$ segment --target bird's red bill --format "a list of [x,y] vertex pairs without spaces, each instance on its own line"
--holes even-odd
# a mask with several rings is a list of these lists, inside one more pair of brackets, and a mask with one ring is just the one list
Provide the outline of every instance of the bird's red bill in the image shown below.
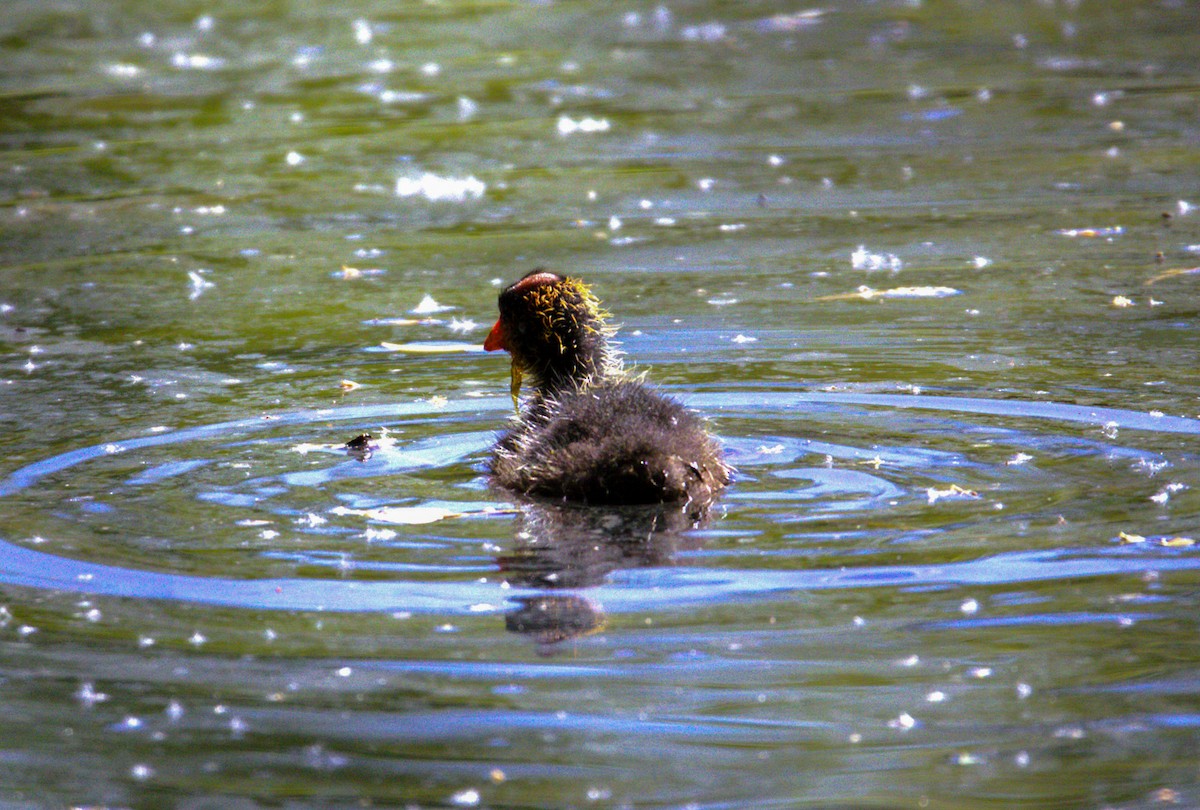
[[498,320],[483,343],[485,351],[507,350],[507,344],[505,330],[500,319]]

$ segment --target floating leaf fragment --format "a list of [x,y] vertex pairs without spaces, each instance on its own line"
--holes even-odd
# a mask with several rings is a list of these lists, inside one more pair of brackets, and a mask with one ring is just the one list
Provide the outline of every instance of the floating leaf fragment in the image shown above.
[[979,492],[967,489],[953,483],[948,489],[940,490],[933,488],[927,488],[926,493],[929,504],[933,504],[942,499],[974,499],[979,497]]
[[1170,538],[1164,538],[1159,541],[1160,546],[1171,548],[1176,548],[1191,547],[1197,542],[1192,538],[1180,536]]
[[1112,299],[1111,306],[1119,308],[1126,308],[1135,306],[1135,302],[1131,299],[1122,295],[1117,295]]
[[461,517],[464,513],[433,506],[392,506],[369,509],[354,509],[346,507],[335,507],[330,513],[341,516],[354,515],[381,522],[400,525],[416,525],[432,523],[445,519]]
[[819,301],[892,299],[923,298],[942,298],[963,294],[959,289],[943,286],[914,286],[900,287],[883,290],[877,290],[864,285],[859,287],[855,292],[838,294],[818,297],[812,300]]
[[1119,533],[1118,537],[1121,542],[1127,544],[1139,544],[1147,542],[1147,538],[1141,535],[1125,532],[1123,531]]
[[395,343],[387,342],[381,342],[381,347],[388,351],[419,354],[462,353],[484,351],[480,345],[459,342],[443,341],[430,341],[426,342]]
[[344,391],[349,392],[361,387],[361,384],[348,379],[343,379],[340,383],[340,388]]
[[380,318],[376,319],[370,319],[363,322],[367,326],[402,326],[425,325],[435,325],[441,323],[442,321],[430,318],[426,319],[400,318]]
[[1200,274],[1200,266],[1189,268],[1174,268],[1162,271],[1149,279],[1143,283],[1148,286],[1167,279],[1183,275],[1189,275]]
[[1124,230],[1123,226],[1112,226],[1110,227],[1072,229],[1060,229],[1057,233],[1061,235],[1073,238],[1083,237],[1088,238],[1115,236],[1123,234]]

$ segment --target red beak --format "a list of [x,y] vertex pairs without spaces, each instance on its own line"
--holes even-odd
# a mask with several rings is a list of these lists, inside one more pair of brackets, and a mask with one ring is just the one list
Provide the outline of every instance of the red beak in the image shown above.
[[506,337],[506,333],[501,320],[498,320],[485,340],[483,346],[486,351],[506,350],[508,349]]

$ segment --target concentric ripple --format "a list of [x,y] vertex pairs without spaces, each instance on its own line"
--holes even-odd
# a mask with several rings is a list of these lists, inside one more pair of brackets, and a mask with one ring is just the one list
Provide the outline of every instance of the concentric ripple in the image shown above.
[[[1113,541],[1117,529],[1083,547],[1030,542],[1021,550],[928,562],[930,548],[978,530],[1003,520],[1019,534],[1095,507],[1090,488],[1098,466],[1150,488],[1178,459],[1132,445],[1142,439],[1200,435],[1200,420],[1072,405],[916,395],[769,392],[695,395],[688,403],[715,418],[740,471],[738,481],[711,515],[665,515],[502,503],[485,486],[478,465],[509,403],[503,398],[302,411],[175,430],[84,447],[25,466],[0,483],[6,506],[37,517],[37,535],[0,541],[0,582],[34,588],[270,610],[400,611],[454,614],[508,610],[547,610],[537,599],[552,588],[575,622],[578,604],[561,600],[562,588],[574,589],[612,612],[758,598],[814,589],[999,583],[1079,577],[1200,567],[1200,558],[1188,553],[1155,553]],[[340,443],[365,429],[378,435],[383,427],[391,440],[366,459],[350,457]],[[906,549],[922,550],[922,562],[904,563]],[[647,525],[649,540],[631,539]],[[219,565],[202,560],[220,551]]]

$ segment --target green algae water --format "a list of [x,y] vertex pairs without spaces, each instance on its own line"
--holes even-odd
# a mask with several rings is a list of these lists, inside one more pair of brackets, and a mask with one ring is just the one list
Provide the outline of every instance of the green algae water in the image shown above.
[[[1200,297],[1200,8],[1187,2],[625,3],[559,2],[13,2],[0,15],[0,727],[0,807],[1146,808],[1199,805],[1200,386],[1196,378]],[[671,509],[600,509],[515,501],[487,488],[481,463],[512,408],[506,358],[481,351],[501,287],[537,265],[584,277],[614,315],[627,364],[708,417],[740,473],[700,525]],[[369,432],[367,453],[343,446]]]

